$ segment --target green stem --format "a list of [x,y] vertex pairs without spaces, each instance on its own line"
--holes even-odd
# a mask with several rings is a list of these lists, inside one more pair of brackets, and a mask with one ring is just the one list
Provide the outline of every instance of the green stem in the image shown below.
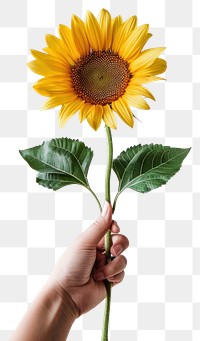
[[91,193],[94,197],[98,204],[100,211],[101,212],[102,211],[102,207],[100,202],[97,196],[90,187],[87,187],[87,188]]
[[108,159],[106,172],[105,177],[105,200],[109,202],[109,203],[111,202],[110,185],[111,172],[112,168],[113,158],[113,147],[111,131],[109,127],[107,126],[105,126],[106,136],[107,136],[108,154]]
[[118,192],[115,197],[113,204],[113,214],[114,212],[116,207],[116,203],[118,198],[120,194],[120,192]]
[[[113,149],[112,136],[110,128],[107,126],[105,126],[106,135],[107,139],[108,151],[108,158],[107,167],[105,175],[105,200],[110,203],[111,203],[110,185],[111,172],[112,168],[113,156]],[[106,279],[105,283],[107,294],[105,301],[104,318],[103,322],[102,335],[102,341],[108,341],[108,334],[109,320],[110,310],[111,296],[111,292],[112,284],[108,281]],[[107,259],[107,263],[111,261],[111,256],[110,252],[111,244],[111,232],[110,230],[106,233],[105,238],[105,251]]]

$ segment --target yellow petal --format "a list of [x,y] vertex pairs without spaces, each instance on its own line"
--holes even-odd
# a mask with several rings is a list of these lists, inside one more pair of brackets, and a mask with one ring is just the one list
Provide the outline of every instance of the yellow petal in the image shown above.
[[116,117],[115,116],[112,110],[108,104],[104,106],[103,107],[104,112],[103,115],[103,119],[106,125],[110,127],[111,128],[112,128],[116,129],[117,127]]
[[132,112],[127,103],[123,98],[120,98],[114,102],[112,102],[112,108],[120,117],[126,124],[132,127],[133,127],[134,123],[133,119],[133,115]]
[[60,61],[59,58],[59,57],[50,56],[49,54],[35,50],[31,49],[30,51],[33,57],[38,60],[44,63],[49,63],[47,62],[54,63],[60,63],[64,68],[65,64]]
[[157,58],[155,62],[151,65],[148,67],[144,69],[139,70],[135,75],[137,77],[141,76],[142,77],[153,76],[159,74],[160,74],[166,71],[167,65],[166,61],[164,59],[158,58]]
[[131,33],[132,32],[135,30],[137,23],[137,18],[136,16],[132,16],[123,23],[119,28],[116,34],[114,36],[114,32],[113,35],[112,49],[114,52],[118,52],[120,48],[120,47],[127,39]]
[[109,12],[107,10],[103,9],[102,9],[99,14],[99,23],[102,34],[102,47],[105,51],[106,50],[110,49],[111,45],[112,35],[111,16]]
[[146,41],[146,37],[149,27],[149,25],[142,25],[135,29],[124,43],[120,46],[119,51],[119,53],[124,60],[129,61],[130,58],[134,58],[132,57],[135,56],[140,52],[144,45],[144,41]]
[[67,50],[69,55],[73,61],[74,62],[76,62],[79,57],[80,59],[80,54],[77,49],[73,38],[72,33],[69,27],[60,24],[58,30],[59,30],[59,34],[61,38],[65,44]]
[[55,97],[61,95],[65,95],[67,91],[68,92],[73,91],[69,89],[65,89],[55,90],[54,88],[50,89],[46,88],[45,90],[45,88],[41,88],[39,87],[33,86],[34,90],[38,93],[43,96],[50,97]]
[[44,76],[48,76],[53,74],[54,73],[56,72],[52,72],[52,70],[47,67],[44,67],[44,65],[35,60],[28,62],[27,65],[31,71],[32,71],[37,74]]
[[100,27],[98,22],[94,15],[89,11],[87,11],[86,16],[85,22],[86,30],[87,37],[91,48],[93,49],[91,50],[97,51],[102,50],[103,46],[102,37]]
[[55,56],[57,58],[61,59],[63,62],[68,64],[71,60],[69,56],[68,55],[67,49],[66,49],[64,44],[62,40],[51,34],[47,34],[46,33],[45,38],[47,45],[47,47],[43,48],[43,50],[51,55]]
[[143,43],[142,50],[143,48],[147,42],[153,35],[151,33],[147,33],[147,34],[143,42]]
[[56,66],[60,69],[64,70],[65,71],[67,67],[65,63],[61,61],[59,57],[52,56],[48,54],[35,50],[31,49],[30,51],[32,55],[36,60],[41,62],[42,63],[47,64],[49,66],[54,66],[56,63]]
[[89,115],[90,111],[94,109],[94,107],[93,109],[94,105],[89,103],[85,103],[85,104],[80,111],[79,116],[80,122],[81,122]]
[[127,19],[124,23],[124,28],[126,32],[127,36],[127,37],[136,29],[137,23],[137,16],[131,16],[131,17]]
[[144,87],[140,85],[136,85],[134,84],[134,80],[131,82],[130,82],[126,90],[126,94],[127,93],[133,96],[142,95],[153,100],[155,100],[155,98],[151,92],[147,89]]
[[35,60],[28,62],[27,65],[34,73],[44,76],[59,75],[63,75],[67,73],[67,65],[65,70],[63,67],[64,66],[60,66],[60,64],[52,63],[49,62],[47,63],[42,62],[38,60]]
[[112,41],[114,40],[114,36],[115,38],[120,27],[123,23],[122,17],[119,15],[112,19]]
[[89,52],[90,48],[86,33],[85,28],[85,26],[83,22],[78,16],[74,15],[72,16],[71,25],[71,29],[73,38],[76,43],[76,46],[81,56],[83,55],[87,55]]
[[52,76],[41,79],[36,82],[33,86],[34,90],[44,96],[55,96],[59,94],[68,92],[72,92],[74,91],[73,88],[71,81],[65,76],[59,76],[55,75],[57,76]]
[[95,105],[92,110],[91,110],[89,115],[87,116],[87,120],[91,127],[95,130],[97,130],[99,127],[100,126],[103,114],[103,107],[100,105]]
[[60,86],[64,88],[66,84],[67,86],[72,85],[71,78],[66,76],[67,75],[53,75],[55,76],[51,76],[43,78],[39,80],[38,80],[36,84],[41,85],[45,85]]
[[60,95],[54,96],[47,100],[44,104],[42,108],[42,110],[45,110],[53,108],[58,106],[64,104],[68,103],[69,101],[71,102],[77,99],[77,96],[72,92],[73,93],[68,93]]
[[129,67],[130,71],[134,74],[135,72],[148,67],[153,64],[158,57],[165,49],[165,48],[160,47],[162,48],[153,48],[143,51],[137,59],[130,63]]
[[45,36],[45,40],[48,47],[53,50],[58,50],[56,51],[61,52],[61,39],[60,39],[55,36],[51,34],[46,34]]
[[165,80],[165,78],[153,76],[143,77],[137,76],[139,77],[135,76],[134,77],[134,82],[135,86],[137,83],[137,85],[144,84],[156,81]]
[[[69,67],[68,63],[67,63],[58,56],[56,57],[36,50],[32,50],[32,48],[30,51],[33,57],[36,59],[35,64],[34,61],[33,61],[27,64],[32,70],[32,72],[34,68],[36,71],[33,71],[42,75],[44,74],[39,72],[41,72],[41,69],[43,67],[49,70],[49,71],[52,70],[52,74],[57,73],[65,73],[68,71],[69,73]],[[36,72],[37,70],[37,66],[40,71]],[[47,73],[50,74],[51,72]]]
[[134,107],[137,108],[145,110],[151,109],[150,108],[147,102],[140,96],[133,96],[126,93],[126,94],[123,95],[123,98],[127,101],[129,105]]
[[77,100],[66,105],[63,105],[59,113],[59,124],[61,128],[65,125],[66,121],[71,117],[84,106],[84,101],[77,99]]
[[50,55],[55,57],[61,61],[61,62],[69,64],[67,63],[69,63],[67,59],[56,50],[52,50],[51,48],[47,47],[46,47],[42,49],[43,51]]
[[152,35],[151,33],[147,33],[145,38],[143,40],[142,42],[141,40],[140,49],[138,49],[138,51],[129,58],[129,63],[130,63],[138,57],[143,48],[147,42],[152,36]]
[[50,55],[54,56],[64,63],[69,66],[72,65],[74,65],[74,63],[72,59],[69,55],[68,52],[67,52],[65,47],[63,47],[63,54],[59,54],[61,53],[57,52],[57,50],[53,50],[48,47],[44,47],[46,48],[43,48],[43,52],[44,51]]

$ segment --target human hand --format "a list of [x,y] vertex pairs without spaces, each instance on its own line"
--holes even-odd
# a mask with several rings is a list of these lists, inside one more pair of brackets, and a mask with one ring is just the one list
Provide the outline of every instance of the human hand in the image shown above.
[[[66,251],[57,263],[49,280],[51,284],[55,285],[56,289],[63,298],[70,296],[77,312],[77,317],[87,312],[96,306],[106,297],[106,288],[103,280],[107,279],[109,281],[114,285],[122,281],[124,276],[124,272],[127,262],[125,257],[121,253],[127,248],[129,244],[128,240],[125,236],[118,234],[119,228],[116,222],[112,221],[112,207],[106,201],[102,214],[89,228],[78,236]],[[104,237],[109,228],[113,232],[112,237],[112,245],[110,250],[112,255],[115,256],[114,260],[106,265],[106,257],[104,253]]]

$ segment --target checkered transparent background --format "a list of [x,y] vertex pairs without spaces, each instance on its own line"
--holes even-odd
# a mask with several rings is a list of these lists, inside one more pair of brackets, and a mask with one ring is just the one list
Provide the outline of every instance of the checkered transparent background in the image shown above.
[[[103,123],[99,131],[95,132],[85,123],[80,125],[77,117],[72,118],[63,130],[58,127],[58,110],[40,111],[44,98],[34,92],[31,85],[39,78],[29,71],[25,65],[31,58],[29,48],[40,49],[45,46],[44,37],[45,33],[57,33],[58,23],[70,24],[71,13],[75,13],[82,17],[88,8],[97,14],[101,6],[109,9],[113,15],[123,14],[124,19],[137,13],[140,24],[149,23],[153,34],[148,46],[167,46],[165,57],[168,63],[166,75],[167,81],[149,85],[157,100],[151,104],[152,111],[137,111],[137,115],[140,120],[132,131],[118,119],[118,130],[113,133],[115,156],[123,149],[133,144],[154,142],[179,147],[193,147],[181,170],[166,186],[146,195],[137,194],[131,191],[124,192],[119,199],[115,216],[121,227],[121,231],[130,238],[130,248],[125,253],[128,259],[125,282],[113,289],[110,329],[110,340],[143,341],[195,341],[200,340],[200,170],[200,0],[194,0],[102,0],[98,2],[89,0],[6,0],[0,4],[0,186],[0,340],[7,341],[31,302],[47,278],[56,261],[73,238],[90,224],[98,215],[98,209],[94,200],[84,189],[74,186],[53,193],[35,183],[35,172],[28,167],[18,153],[18,149],[23,149],[53,137],[65,136],[82,139],[96,152],[89,174],[90,183],[103,202],[104,174],[106,159],[106,150]],[[70,341],[100,340],[103,303],[94,310],[76,321],[69,336]],[[112,195],[117,189],[117,180],[113,173],[112,186]]]

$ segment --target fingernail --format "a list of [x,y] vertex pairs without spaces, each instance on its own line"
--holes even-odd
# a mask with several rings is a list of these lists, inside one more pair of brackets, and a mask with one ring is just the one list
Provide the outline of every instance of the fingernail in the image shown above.
[[94,274],[95,279],[97,280],[101,280],[105,278],[104,273],[101,271],[97,272]]
[[109,205],[110,204],[106,201],[105,201],[103,209],[101,214],[104,218],[105,217],[108,211]]
[[120,228],[117,224],[116,229],[118,233],[120,230]]
[[123,251],[123,249],[121,245],[116,245],[114,248],[115,254],[118,255]]
[[116,221],[113,221],[113,225],[114,229],[115,232],[119,232],[120,231],[120,227],[118,225]]

